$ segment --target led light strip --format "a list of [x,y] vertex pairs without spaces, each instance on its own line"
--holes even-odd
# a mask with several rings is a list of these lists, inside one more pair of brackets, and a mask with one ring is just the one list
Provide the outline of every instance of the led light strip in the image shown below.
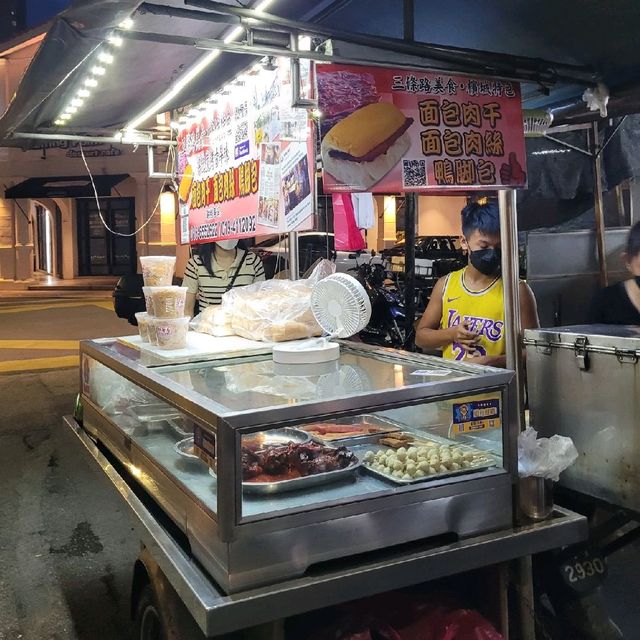
[[[146,109],[138,115],[126,125],[125,132],[132,132],[150,118],[163,111],[164,107],[190,83],[199,75],[220,55],[220,51],[216,49],[212,49],[197,61],[186,73],[181,76],[171,88]],[[223,39],[226,44],[236,40],[244,33],[245,29],[240,26],[235,26]],[[262,0],[253,8],[257,12],[264,11],[276,0]]]
[[[107,67],[114,62],[115,52],[123,43],[122,38],[116,35],[110,35],[105,42],[98,49],[93,63],[90,69],[88,76],[81,81],[78,89],[67,105],[54,121],[54,125],[59,126],[66,125],[83,106],[85,106],[85,101],[91,97],[92,90],[99,86],[101,78],[105,76],[107,72]],[[134,23],[133,19],[129,17],[119,24],[119,29],[131,29]]]

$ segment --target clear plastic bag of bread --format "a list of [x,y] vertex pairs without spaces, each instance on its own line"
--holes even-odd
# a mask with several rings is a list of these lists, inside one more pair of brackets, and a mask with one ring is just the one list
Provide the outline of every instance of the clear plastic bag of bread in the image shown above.
[[231,323],[231,316],[227,310],[218,305],[211,305],[205,309],[193,318],[190,324],[190,329],[197,332],[211,335],[217,337],[223,337],[235,335]]
[[310,303],[313,286],[321,279],[335,272],[335,264],[328,260],[321,260],[315,267],[309,277],[294,281],[282,279],[265,281],[242,287],[235,288],[223,295],[221,308],[231,317],[231,326],[235,334],[248,339],[270,342],[279,342],[303,339],[322,335],[322,330],[314,318]]

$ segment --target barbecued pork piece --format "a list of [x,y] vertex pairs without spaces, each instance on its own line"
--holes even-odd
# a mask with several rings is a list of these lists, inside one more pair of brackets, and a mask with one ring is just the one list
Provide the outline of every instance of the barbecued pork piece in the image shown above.
[[263,469],[259,464],[258,458],[253,451],[242,447],[242,469],[243,479],[251,478],[259,475],[263,473]]
[[290,442],[286,445],[280,446],[268,446],[261,450],[242,449],[242,460],[243,476],[245,480],[262,474],[275,475],[284,475],[293,471],[302,476],[306,476],[345,468],[354,462],[356,456],[344,447],[334,449],[315,443],[298,443]]
[[259,463],[267,474],[278,475],[286,473],[288,469],[289,447],[267,447],[266,449],[256,452]]

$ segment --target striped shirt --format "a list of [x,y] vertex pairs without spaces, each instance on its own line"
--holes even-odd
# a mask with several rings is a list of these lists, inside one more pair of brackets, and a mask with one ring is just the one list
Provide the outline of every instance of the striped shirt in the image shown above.
[[219,267],[213,257],[213,278],[207,271],[199,256],[194,255],[188,261],[184,271],[183,286],[187,287],[189,293],[196,295],[201,310],[211,305],[219,305],[223,294],[227,291],[240,262],[245,255],[244,260],[233,285],[234,287],[248,285],[258,281],[265,280],[265,273],[261,259],[254,253],[238,249],[235,260],[227,270]]

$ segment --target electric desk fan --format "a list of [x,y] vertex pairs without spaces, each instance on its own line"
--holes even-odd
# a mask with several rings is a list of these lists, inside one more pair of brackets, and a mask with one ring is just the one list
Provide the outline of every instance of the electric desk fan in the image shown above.
[[347,274],[338,273],[323,278],[313,288],[311,296],[311,309],[317,322],[327,335],[323,337],[281,344],[273,347],[273,362],[285,364],[304,364],[325,362],[338,359],[340,355],[339,345],[332,341],[333,338],[348,338],[365,328],[371,318],[371,305],[368,294],[358,280]]

